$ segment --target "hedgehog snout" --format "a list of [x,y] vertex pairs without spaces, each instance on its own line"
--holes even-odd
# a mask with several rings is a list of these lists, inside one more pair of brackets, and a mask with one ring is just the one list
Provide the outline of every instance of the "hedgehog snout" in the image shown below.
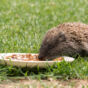
[[41,60],[44,60],[44,56],[43,56],[39,54],[38,58]]

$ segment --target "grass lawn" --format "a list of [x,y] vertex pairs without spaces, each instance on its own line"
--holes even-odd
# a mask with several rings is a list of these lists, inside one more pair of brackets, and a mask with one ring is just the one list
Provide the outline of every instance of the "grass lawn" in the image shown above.
[[[34,53],[38,53],[39,51],[40,45],[44,35],[47,31],[48,30],[53,27],[56,26],[61,23],[68,22],[79,22],[88,23],[88,1],[86,0],[0,0],[0,53],[13,52],[21,52]],[[88,78],[88,60],[84,60],[80,57],[79,57],[79,59],[74,61],[75,62],[70,63],[66,63],[66,62],[59,63],[51,67],[48,67],[44,69],[37,68],[33,69],[29,68],[20,68],[9,66],[4,66],[0,65],[0,79],[1,81],[7,79],[8,79],[8,77],[27,76],[33,77],[35,78],[37,77],[38,79],[43,78],[52,77],[62,79],[74,79],[72,78],[84,79]]]

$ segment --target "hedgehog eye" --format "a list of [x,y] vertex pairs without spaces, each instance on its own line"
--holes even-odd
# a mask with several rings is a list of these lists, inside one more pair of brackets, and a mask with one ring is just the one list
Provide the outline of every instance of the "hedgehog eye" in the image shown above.
[[50,49],[51,49],[55,46],[53,44],[49,44],[48,47]]
[[66,41],[66,37],[64,33],[60,32],[59,35],[59,41],[61,42]]

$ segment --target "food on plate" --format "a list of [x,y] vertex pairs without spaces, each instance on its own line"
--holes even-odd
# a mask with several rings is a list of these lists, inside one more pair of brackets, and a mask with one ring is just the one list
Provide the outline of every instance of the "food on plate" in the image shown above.
[[[5,56],[5,60],[6,59],[18,60],[27,61],[42,61],[38,58],[38,54],[11,54],[13,55],[9,55]],[[52,60],[53,61],[61,61],[65,58],[61,57],[59,57]]]
[[65,59],[63,57],[59,57],[52,60],[55,61],[61,61]]
[[9,55],[5,56],[5,59],[10,59],[17,60],[30,61],[39,61],[38,56],[39,55],[26,54],[11,54],[13,55]]

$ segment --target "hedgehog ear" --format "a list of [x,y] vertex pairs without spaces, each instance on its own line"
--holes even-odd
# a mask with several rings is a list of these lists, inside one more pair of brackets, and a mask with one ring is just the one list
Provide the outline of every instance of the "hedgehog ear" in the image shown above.
[[59,43],[60,42],[66,41],[66,37],[64,32],[60,32],[58,35],[59,39]]

